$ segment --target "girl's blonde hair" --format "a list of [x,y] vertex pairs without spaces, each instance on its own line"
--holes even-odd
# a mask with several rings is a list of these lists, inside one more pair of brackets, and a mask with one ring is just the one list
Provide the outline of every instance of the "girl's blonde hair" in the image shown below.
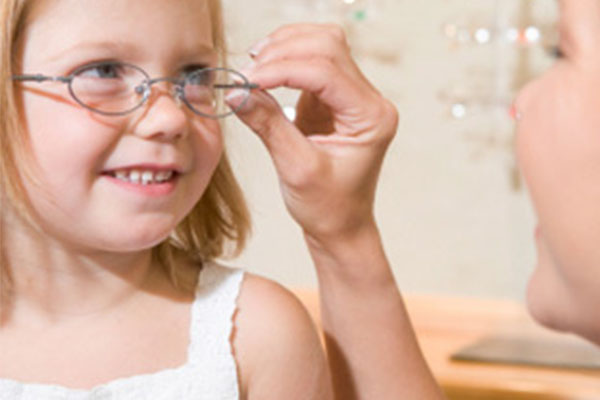
[[[175,264],[175,259],[182,255],[192,259],[200,267],[204,261],[239,253],[243,248],[250,231],[250,220],[242,192],[235,178],[225,152],[222,157],[210,182],[202,197],[169,238],[153,249],[153,255],[166,269],[174,284],[178,284],[178,271]],[[26,158],[27,142],[19,116],[16,98],[11,78],[18,62],[16,55],[17,42],[23,32],[29,4],[32,0],[2,0],[0,6],[0,152],[0,216],[9,207],[15,210],[23,217],[30,221],[33,213],[21,181],[19,170],[22,160]],[[219,53],[221,65],[225,65],[226,48],[222,10],[220,0],[207,0],[211,15],[213,40],[215,48]],[[0,222],[0,306],[10,300],[11,284],[11,272],[7,263],[2,239],[7,233]]]

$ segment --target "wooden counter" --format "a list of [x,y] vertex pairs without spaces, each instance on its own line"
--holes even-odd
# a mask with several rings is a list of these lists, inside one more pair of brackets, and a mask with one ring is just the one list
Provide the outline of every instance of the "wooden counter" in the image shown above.
[[[436,378],[451,400],[498,399],[522,400],[527,399],[562,400],[585,400],[600,399],[600,370],[552,368],[466,361],[454,361],[449,358],[454,352],[487,336],[499,334],[505,336],[524,337],[562,344],[588,345],[583,340],[570,335],[558,334],[540,327],[531,320],[523,305],[511,301],[407,295],[405,300],[425,356]],[[318,299],[315,291],[299,290],[296,293],[319,324]]]

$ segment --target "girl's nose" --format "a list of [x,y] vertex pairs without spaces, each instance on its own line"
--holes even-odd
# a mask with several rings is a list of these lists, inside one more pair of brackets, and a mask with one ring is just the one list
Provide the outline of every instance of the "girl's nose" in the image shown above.
[[150,95],[146,103],[142,108],[140,119],[136,122],[135,133],[146,138],[150,138],[167,141],[173,141],[179,139],[187,134],[188,124],[188,117],[185,109],[176,93],[167,85],[160,84],[152,86]]

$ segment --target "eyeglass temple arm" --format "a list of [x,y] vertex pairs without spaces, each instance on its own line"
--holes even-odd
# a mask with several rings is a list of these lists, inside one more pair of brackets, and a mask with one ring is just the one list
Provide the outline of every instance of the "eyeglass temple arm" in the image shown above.
[[18,75],[12,76],[12,80],[17,81],[33,81],[37,82],[52,81],[56,81],[66,83],[70,82],[71,78],[69,77],[52,77],[39,74],[31,74],[29,75]]
[[236,83],[232,84],[215,84],[214,87],[218,89],[233,89],[237,88],[252,89],[258,89],[260,85],[253,83],[241,84],[237,84]]

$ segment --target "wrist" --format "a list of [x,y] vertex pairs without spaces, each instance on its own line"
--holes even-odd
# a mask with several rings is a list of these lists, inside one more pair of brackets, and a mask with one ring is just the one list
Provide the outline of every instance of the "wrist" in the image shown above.
[[344,251],[358,244],[366,244],[367,242],[380,241],[378,228],[373,215],[358,221],[330,226],[320,230],[310,230],[304,229],[303,234],[306,242],[310,250],[331,254],[338,253],[344,253]]
[[304,233],[305,240],[314,263],[321,286],[339,284],[350,285],[355,289],[362,287],[372,287],[382,285],[395,284],[394,278],[385,254],[378,228],[374,220],[373,220],[357,229],[344,232],[334,236],[316,236]]

